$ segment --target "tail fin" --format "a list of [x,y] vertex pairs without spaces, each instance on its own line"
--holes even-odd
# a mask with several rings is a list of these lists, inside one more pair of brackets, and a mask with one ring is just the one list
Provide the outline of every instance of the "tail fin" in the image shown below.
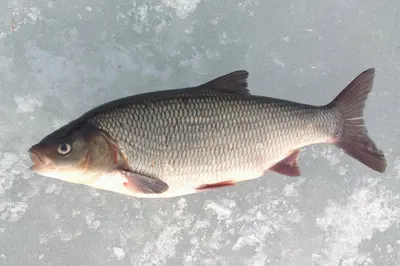
[[335,142],[336,146],[344,150],[345,153],[359,161],[374,170],[383,173],[386,169],[387,166],[385,157],[382,151],[378,149],[373,140],[368,136],[368,132],[363,117],[363,113],[368,94],[372,90],[375,73],[375,69],[371,68],[363,72],[354,79],[329,105],[331,108],[337,108],[342,115],[343,121],[342,131]]

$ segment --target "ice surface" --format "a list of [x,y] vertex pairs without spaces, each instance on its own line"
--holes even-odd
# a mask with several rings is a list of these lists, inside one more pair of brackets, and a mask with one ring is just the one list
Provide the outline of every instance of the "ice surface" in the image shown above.
[[[0,221],[0,265],[301,265],[397,265],[400,260],[400,125],[399,121],[400,77],[400,3],[394,0],[314,1],[202,1],[198,0],[90,1],[54,1],[6,0],[0,2]],[[360,72],[371,67],[376,67],[375,84],[364,113],[370,134],[387,155],[388,167],[385,174],[375,173],[331,146],[322,145],[305,148],[299,159],[302,177],[291,178],[272,173],[262,178],[236,186],[180,198],[156,200],[137,199],[45,178],[31,173],[27,149],[46,134],[92,107],[109,100],[136,93],[195,85],[237,69],[248,69],[250,90],[254,93],[312,104],[326,104]]]

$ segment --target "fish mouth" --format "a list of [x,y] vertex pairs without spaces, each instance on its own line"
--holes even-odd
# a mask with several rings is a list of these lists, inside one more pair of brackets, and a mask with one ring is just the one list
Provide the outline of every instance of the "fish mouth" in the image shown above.
[[33,163],[33,164],[30,168],[30,170],[37,172],[37,171],[46,169],[51,168],[53,167],[50,159],[39,152],[33,147],[32,147],[27,151],[30,153],[30,157]]

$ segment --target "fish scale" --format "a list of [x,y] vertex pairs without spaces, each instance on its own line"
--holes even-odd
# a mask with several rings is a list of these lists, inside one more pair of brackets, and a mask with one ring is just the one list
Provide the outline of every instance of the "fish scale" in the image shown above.
[[323,143],[332,143],[352,157],[375,171],[384,172],[386,168],[386,160],[383,153],[369,137],[363,118],[363,112],[368,93],[372,90],[375,69],[369,69],[360,74],[329,104],[321,106],[309,105],[251,94],[247,87],[247,71],[238,71],[222,76],[197,87],[160,91],[130,96],[109,102],[90,110],[73,121],[50,134],[29,150],[35,165],[31,167],[37,173],[75,183],[84,184],[101,189],[138,197],[173,197],[231,185],[237,182],[257,178],[269,171],[289,176],[300,176],[300,171],[297,161],[301,148],[312,144]]
[[[101,114],[92,118],[89,122],[110,134],[124,150],[129,158],[129,166],[137,171],[158,177],[170,186],[195,188],[204,184],[226,181],[228,172],[244,172],[256,169],[265,170],[276,162],[286,157],[289,151],[308,143],[322,142],[334,135],[340,123],[340,118],[331,110],[288,102],[278,103],[275,99],[249,95],[245,95],[221,94],[192,94],[190,99],[185,98],[149,100],[110,111],[105,115]],[[123,121],[130,121],[121,127],[108,121],[119,121],[122,117]],[[308,124],[315,126],[303,127]]]

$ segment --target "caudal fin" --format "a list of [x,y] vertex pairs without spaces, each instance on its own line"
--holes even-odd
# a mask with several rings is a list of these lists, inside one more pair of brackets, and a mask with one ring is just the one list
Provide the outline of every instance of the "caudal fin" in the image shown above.
[[363,72],[354,79],[329,105],[334,108],[337,108],[342,115],[343,121],[342,129],[338,138],[335,142],[335,145],[344,150],[345,153],[359,161],[372,169],[381,173],[385,171],[387,166],[385,157],[382,151],[378,149],[373,140],[368,136],[368,132],[363,117],[364,107],[369,93],[372,89],[376,69],[372,68]]

